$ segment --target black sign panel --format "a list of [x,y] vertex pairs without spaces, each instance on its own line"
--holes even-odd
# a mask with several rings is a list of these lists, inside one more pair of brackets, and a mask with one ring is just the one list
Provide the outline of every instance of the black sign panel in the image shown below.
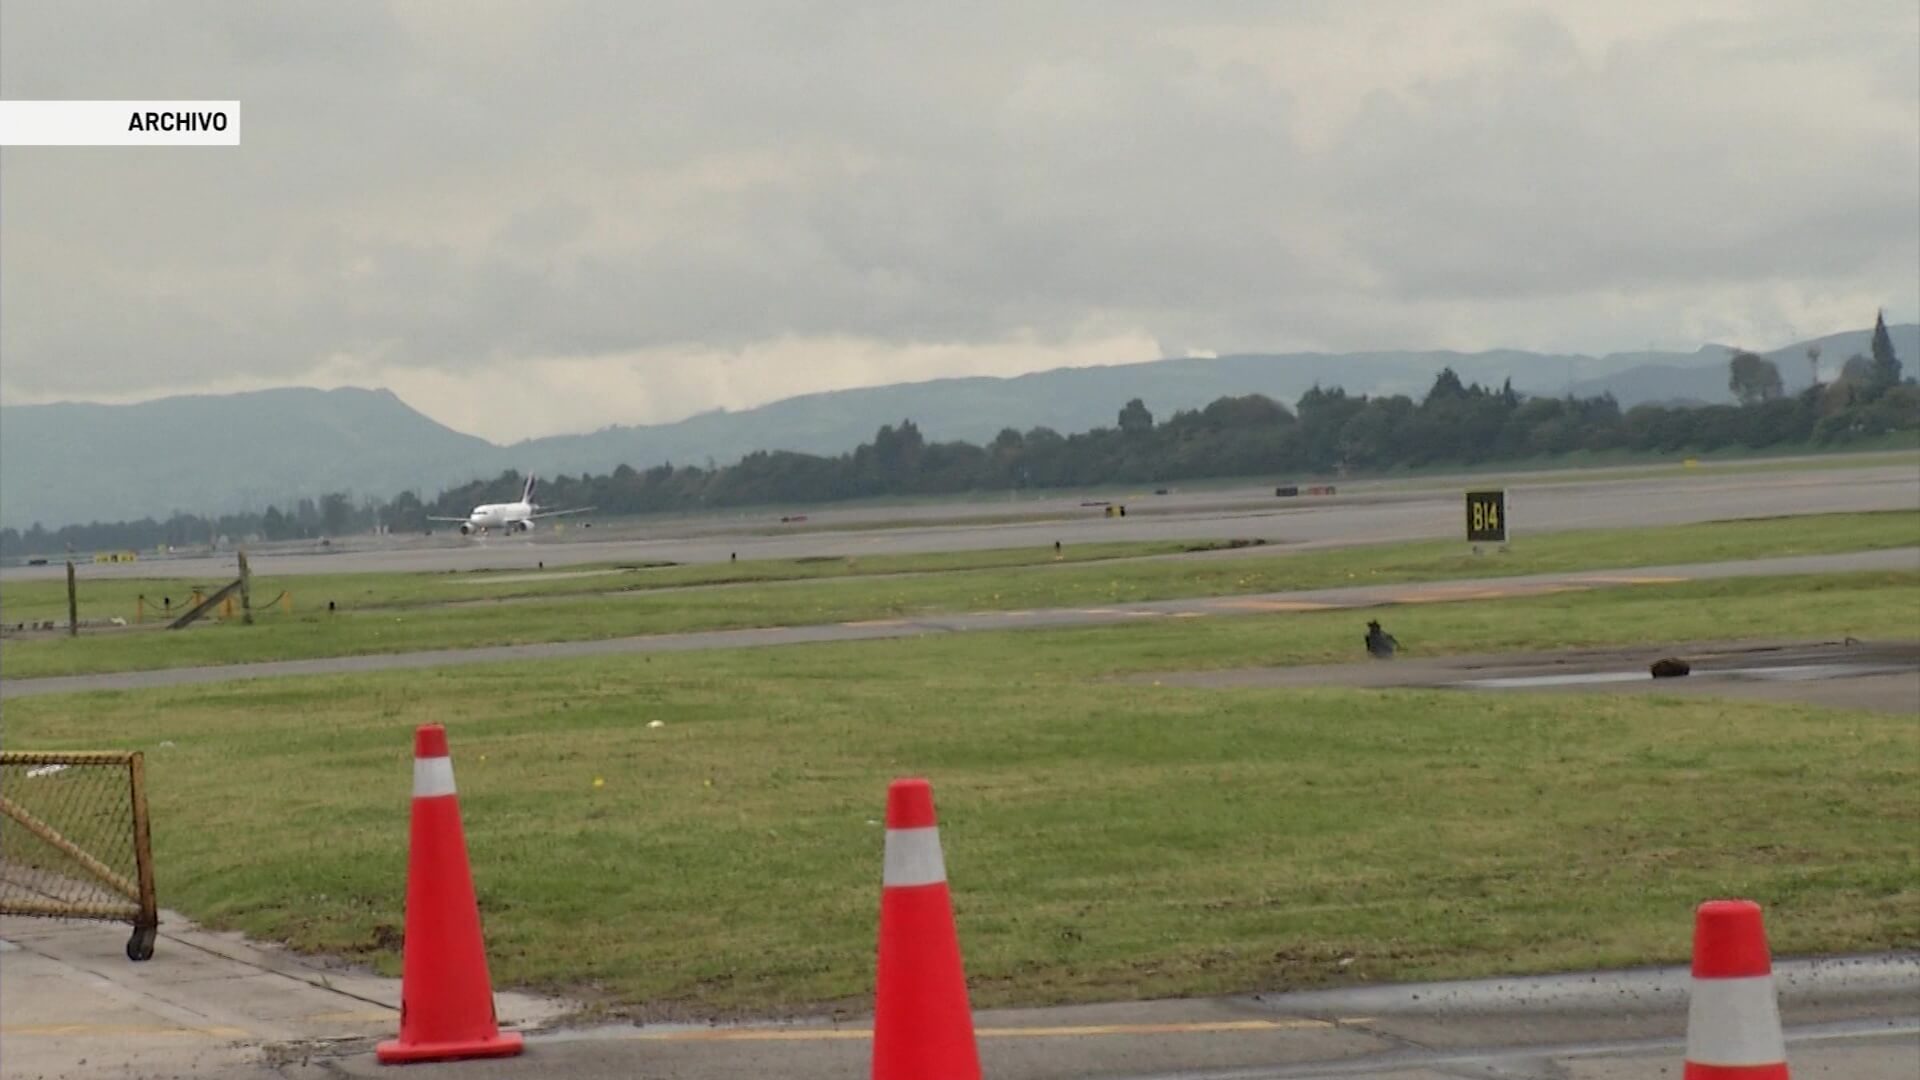
[[1466,492],[1467,540],[1474,543],[1507,543],[1508,533],[1505,492],[1501,491]]

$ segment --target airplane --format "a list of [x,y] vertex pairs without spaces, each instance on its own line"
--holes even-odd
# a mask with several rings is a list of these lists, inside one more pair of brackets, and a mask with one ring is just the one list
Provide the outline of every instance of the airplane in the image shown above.
[[589,512],[593,507],[540,512],[541,508],[533,500],[536,484],[535,476],[528,475],[519,501],[509,503],[477,505],[468,516],[463,518],[429,516],[427,521],[458,522],[461,535],[470,535],[477,532],[484,534],[491,528],[499,528],[509,532],[530,532],[538,519]]

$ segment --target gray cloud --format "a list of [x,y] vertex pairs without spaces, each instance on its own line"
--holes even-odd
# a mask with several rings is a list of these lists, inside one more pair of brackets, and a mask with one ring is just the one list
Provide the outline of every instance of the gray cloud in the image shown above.
[[[240,97],[246,144],[235,150],[6,150],[0,198],[0,377],[10,398],[107,397],[333,377],[427,386],[464,404],[416,406],[514,434],[556,427],[664,418],[772,392],[884,381],[894,375],[1092,362],[1102,341],[1213,349],[1527,346],[1602,351],[1703,336],[1813,334],[1920,307],[1920,14],[1908,3],[1713,3],[1679,15],[1664,5],[994,4],[944,8],[790,3],[643,5],[580,2],[514,6],[11,3],[0,9],[0,93],[7,97]],[[565,363],[570,394],[603,363],[609,388],[571,413],[503,372]],[[702,375],[719,355],[806,366],[805,379]]]

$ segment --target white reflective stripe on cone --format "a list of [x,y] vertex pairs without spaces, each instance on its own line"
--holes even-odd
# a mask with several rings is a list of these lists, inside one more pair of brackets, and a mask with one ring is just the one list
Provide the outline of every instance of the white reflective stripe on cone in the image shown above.
[[414,764],[413,798],[421,798],[451,795],[455,794],[455,785],[452,765],[449,756],[448,757],[416,758]]
[[1687,1061],[1695,1064],[1725,1066],[1749,1066],[1785,1063],[1786,1058],[1772,975],[1754,977],[1693,980],[1689,1012]]
[[883,876],[883,886],[914,886],[944,883],[946,879],[937,826],[908,829],[889,829],[886,834]]

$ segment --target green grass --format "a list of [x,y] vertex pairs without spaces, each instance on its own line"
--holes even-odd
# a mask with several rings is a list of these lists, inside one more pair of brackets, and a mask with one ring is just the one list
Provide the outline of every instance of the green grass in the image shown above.
[[[865,1001],[871,981],[885,783],[899,774],[933,778],[969,972],[978,1005],[1127,998],[1684,961],[1695,902],[1721,894],[1763,901],[1777,953],[1802,954],[1920,946],[1920,738],[1910,718],[1691,698],[1417,692],[1202,690],[1115,683],[1113,676],[1168,669],[1353,658],[1359,618],[1329,613],[436,670],[17,700],[7,708],[9,748],[139,748],[147,752],[162,902],[212,924],[397,970],[413,725],[448,723],[496,982],[561,992],[652,1015],[762,1014]],[[1394,632],[1422,653],[1700,638],[1912,635],[1920,573],[1707,582],[1536,599],[1414,607],[1393,614]]]
[[[256,602],[268,616],[275,598],[291,592],[295,611],[324,606],[329,600],[356,609],[430,606],[468,601],[553,597],[706,586],[912,574],[1104,561],[1227,549],[1235,541],[1203,539],[1186,541],[1110,542],[1076,544],[1057,553],[1051,548],[1010,548],[938,553],[816,557],[686,565],[627,561],[571,565],[550,570],[499,570],[301,575],[278,577],[257,574],[252,585]],[[82,621],[135,620],[139,597],[145,597],[147,620],[158,622],[170,597],[174,616],[185,612],[189,594],[196,588],[210,594],[231,580],[227,562],[214,576],[86,579],[86,568],[80,568],[79,615]],[[67,620],[65,580],[26,580],[0,583],[0,622]]]
[[[816,624],[990,610],[1018,610],[1291,590],[1882,549],[1920,544],[1920,513],[1910,511],[1797,517],[1629,530],[1576,531],[1524,538],[1509,555],[1473,556],[1458,542],[1424,541],[1345,550],[1040,566],[877,576],[748,587],[602,593],[495,604],[395,606],[394,595],[418,596],[416,580],[377,591],[374,608],[298,614],[261,613],[259,626],[201,625],[182,633],[152,631],[8,641],[4,647],[4,672],[13,678],[770,626]],[[1007,555],[1032,561],[1034,548]]]

